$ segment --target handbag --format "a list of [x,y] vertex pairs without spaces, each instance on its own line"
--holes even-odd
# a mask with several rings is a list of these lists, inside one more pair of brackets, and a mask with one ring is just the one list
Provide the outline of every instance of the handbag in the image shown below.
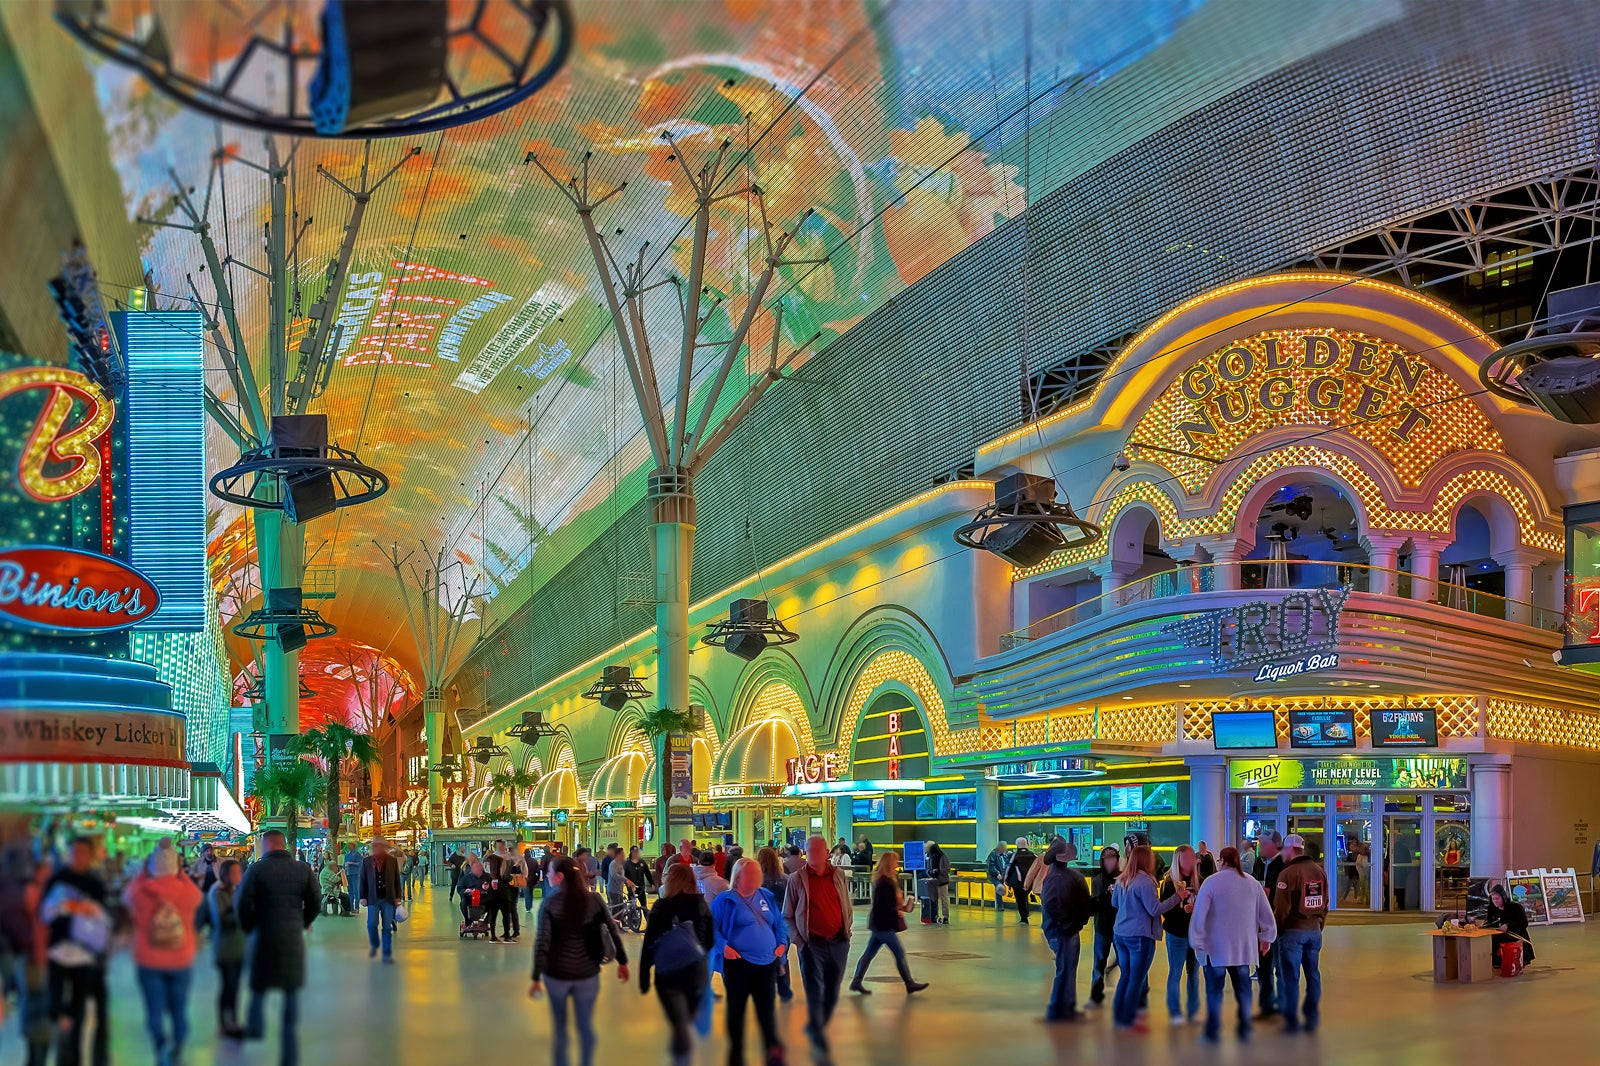
[[404,923],[409,917],[409,912],[407,908],[404,904],[397,904],[394,909],[394,921],[396,925]]
[[697,934],[693,923],[674,918],[672,927],[660,937],[654,948],[653,965],[659,975],[674,974],[706,961],[708,955]]

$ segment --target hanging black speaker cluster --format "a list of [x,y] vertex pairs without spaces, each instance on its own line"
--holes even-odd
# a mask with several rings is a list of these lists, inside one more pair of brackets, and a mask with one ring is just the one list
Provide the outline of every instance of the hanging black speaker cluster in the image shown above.
[[615,711],[620,710],[631,700],[649,697],[652,693],[633,677],[629,666],[607,666],[598,681],[582,694],[585,698],[598,701],[603,706]]
[[491,759],[509,755],[509,749],[502,745],[496,744],[491,736],[483,735],[476,738],[468,753],[471,758],[480,765],[486,765]]
[[333,635],[338,630],[316,611],[303,605],[302,590],[298,587],[268,589],[264,606],[252,611],[244,620],[232,626],[232,632],[241,638],[255,640],[275,640],[284,652],[294,652],[304,647],[309,639],[317,639]]
[[708,645],[720,647],[745,660],[754,660],[769,646],[780,646],[794,643],[799,637],[779,620],[770,616],[769,601],[762,599],[738,599],[731,602],[729,617],[712,624],[703,640]]
[[282,510],[291,522],[302,523],[331,513],[336,509],[372,500],[386,492],[390,482],[383,473],[361,462],[356,453],[329,443],[328,418],[323,414],[273,416],[268,442],[244,452],[237,463],[214,476],[210,483],[211,491],[220,498],[250,508]]
[[553,725],[545,721],[541,711],[525,711],[519,721],[506,730],[507,734],[519,740],[526,745],[533,745],[541,738],[556,735],[557,730]]
[[1051,477],[1017,472],[1002,478],[995,486],[995,503],[980,510],[973,520],[958,528],[953,535],[963,545],[988,551],[1019,567],[1035,566],[1057,551],[1094,542],[1103,535],[1099,527],[1079,517],[1068,502],[1056,500],[1056,483]]
[[1492,353],[1479,367],[1480,382],[1491,392],[1503,398],[1538,408],[1561,422],[1585,425],[1600,423],[1600,282],[1551,292],[1546,304],[1547,316],[1542,332],[1508,344]]

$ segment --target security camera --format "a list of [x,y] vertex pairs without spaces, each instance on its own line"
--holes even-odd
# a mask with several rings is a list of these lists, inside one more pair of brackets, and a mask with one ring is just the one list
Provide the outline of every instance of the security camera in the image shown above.
[[1131,468],[1131,460],[1126,450],[1120,450],[1115,459],[1113,465],[1115,470],[1119,472],[1124,472]]

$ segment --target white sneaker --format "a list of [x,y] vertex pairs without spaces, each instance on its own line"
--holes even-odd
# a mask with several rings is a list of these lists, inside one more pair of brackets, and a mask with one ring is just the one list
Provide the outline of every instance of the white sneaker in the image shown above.
[[1184,1026],[1188,1023],[1185,1018],[1181,1016],[1172,1016],[1170,1019],[1170,1025],[1175,1028]]

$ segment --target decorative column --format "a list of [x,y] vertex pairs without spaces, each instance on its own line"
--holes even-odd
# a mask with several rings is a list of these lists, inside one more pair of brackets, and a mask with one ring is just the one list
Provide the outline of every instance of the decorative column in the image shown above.
[[1534,568],[1543,560],[1538,553],[1519,547],[1494,555],[1494,561],[1505,569],[1506,620],[1526,625],[1533,624],[1532,609]]
[[1190,839],[1197,842],[1204,840],[1213,852],[1220,851],[1222,847],[1232,843],[1227,823],[1226,787],[1227,783],[1226,760],[1219,756],[1199,756],[1186,759],[1190,775]]
[[976,861],[982,863],[1000,840],[999,822],[1000,812],[998,782],[980,778],[976,783],[975,810],[975,825]]
[[[1186,547],[1197,560],[1201,553],[1213,564],[1213,589],[1217,591],[1239,591],[1242,585],[1241,562],[1253,547],[1252,543],[1232,534],[1218,536],[1194,538],[1176,550],[1180,551]],[[1175,550],[1174,557],[1179,557]]]
[[1108,559],[1092,567],[1092,571],[1101,582],[1101,593],[1105,600],[1104,606],[1109,607],[1121,606],[1126,600],[1126,593],[1119,590],[1132,579],[1133,569]]
[[[695,521],[695,505],[691,479],[686,469],[657,469],[648,479],[654,514],[654,556],[656,575],[656,623],[657,693],[660,707],[682,710],[689,707],[689,666],[690,652],[688,615]],[[692,835],[689,821],[671,822],[669,788],[658,789],[656,808],[657,824],[666,827],[667,839],[676,840]]]
[[1485,756],[1485,761],[1473,763],[1470,767],[1471,806],[1469,871],[1471,876],[1500,878],[1508,868],[1512,868],[1511,767],[1505,756]]
[[1413,535],[1412,542],[1411,570],[1412,574],[1411,599],[1428,602],[1438,602],[1438,584],[1439,562],[1442,545],[1428,539],[1423,539],[1418,535]]
[[1367,533],[1360,537],[1361,545],[1368,554],[1368,592],[1391,597],[1398,595],[1398,565],[1399,553],[1408,538],[1402,536]]

